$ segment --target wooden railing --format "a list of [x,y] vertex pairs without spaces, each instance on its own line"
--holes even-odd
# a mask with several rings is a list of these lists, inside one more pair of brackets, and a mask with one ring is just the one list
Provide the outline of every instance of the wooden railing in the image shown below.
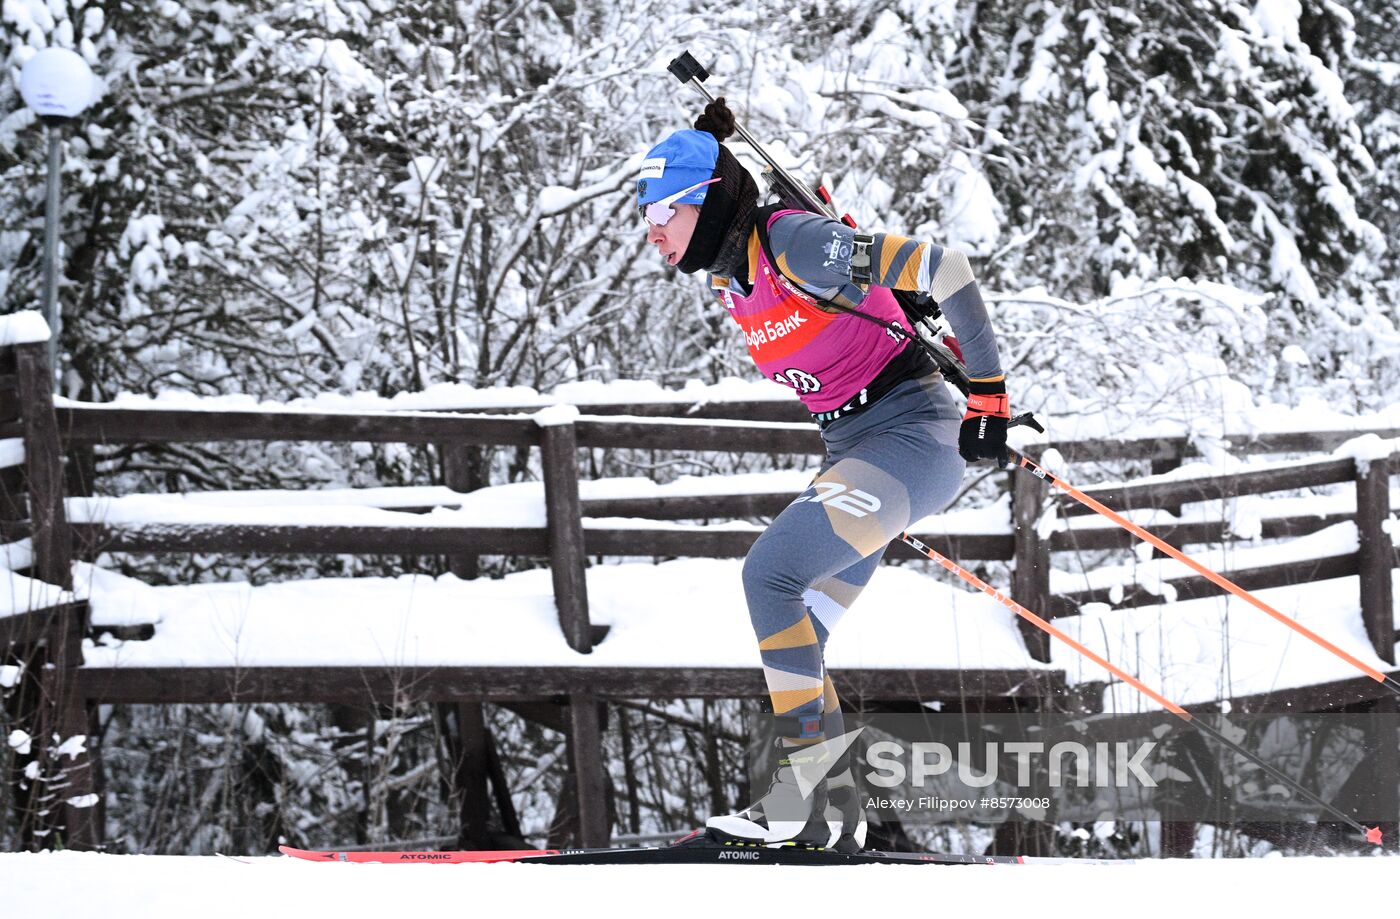
[[[377,554],[388,544],[399,554],[549,556],[553,568],[561,625],[573,649],[587,653],[597,635],[588,621],[584,572],[587,556],[741,557],[757,536],[752,532],[633,528],[618,530],[584,529],[582,516],[627,516],[653,520],[730,519],[776,514],[792,499],[788,493],[580,500],[578,448],[614,448],[820,455],[824,449],[813,425],[796,422],[751,422],[657,418],[659,411],[685,412],[685,405],[668,405],[598,406],[629,417],[582,416],[569,423],[539,425],[531,416],[509,416],[507,408],[488,413],[402,413],[228,412],[64,406],[57,413],[65,444],[76,446],[178,442],[307,441],[433,444],[446,452],[466,446],[525,446],[539,448],[548,522],[545,527],[398,527],[81,524],[73,528],[88,551]],[[1363,574],[1367,630],[1382,644],[1388,577],[1384,524],[1389,514],[1389,463],[1330,458],[1229,475],[1212,475],[1086,490],[1118,510],[1177,507],[1183,504],[1352,482],[1363,497],[1358,514],[1270,519],[1263,528],[1265,538],[1304,535],[1349,518],[1357,520],[1363,551],[1299,563],[1266,566],[1226,573],[1248,590]],[[1050,553],[1130,547],[1137,539],[1121,528],[1062,529],[1043,540],[1034,524],[1045,510],[1045,484],[1031,475],[1012,474],[1014,535],[946,534],[925,540],[941,552],[966,560],[1017,560],[1013,591],[1023,604],[1052,616],[1073,614],[1082,603],[1106,600],[1105,591],[1087,589],[1056,598],[1049,591]],[[1147,459],[1160,469],[1192,454],[1188,440],[1153,437],[1136,440],[1061,442],[1026,451],[1037,455],[1052,447],[1067,459]],[[1272,454],[1332,447],[1358,435],[1358,431],[1323,431],[1262,436],[1234,443],[1240,454]],[[1159,526],[1157,534],[1176,544],[1217,543],[1235,539],[1222,520]],[[1169,581],[1182,598],[1213,595],[1218,589],[1195,575]],[[1057,497],[1059,516],[1071,519],[1091,512],[1064,497]],[[1025,633],[1038,659],[1049,659],[1041,632]],[[1154,595],[1135,590],[1119,606],[1154,602]],[[891,558],[917,558],[912,550],[894,542]],[[745,406],[777,416],[776,407],[752,403]],[[1400,429],[1378,428],[1380,437],[1400,437]]]

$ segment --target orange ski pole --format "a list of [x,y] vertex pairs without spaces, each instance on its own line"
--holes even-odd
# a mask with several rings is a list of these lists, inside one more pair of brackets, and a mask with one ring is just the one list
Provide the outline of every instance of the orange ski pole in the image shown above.
[[1272,766],[1207,723],[1197,719],[1189,712],[1021,605],[1012,598],[990,586],[975,575],[906,532],[899,535],[902,541],[1048,634],[1063,642],[1107,671],[1144,694],[1187,723],[1256,764],[1273,777],[1363,836],[1367,841],[1376,845],[1382,845],[1382,834],[1379,827],[1367,828],[1304,787],[1291,777]]
[[1015,450],[1008,448],[1008,454],[1017,465],[1066,492],[1078,501],[1191,569],[1216,585],[1267,614],[1279,622],[1355,667],[1400,696],[1400,682],[1354,656],[1271,606],[1218,573],[1206,567],[1181,551],[1065,481]]

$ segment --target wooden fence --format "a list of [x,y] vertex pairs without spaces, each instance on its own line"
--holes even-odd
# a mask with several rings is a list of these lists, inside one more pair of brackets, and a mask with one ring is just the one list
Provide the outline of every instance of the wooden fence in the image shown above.
[[[59,752],[63,740],[84,737],[88,731],[88,707],[76,680],[82,661],[81,645],[86,629],[86,605],[71,602],[25,610],[0,619],[0,662],[20,666],[19,682],[8,704],[11,713],[33,739],[27,765],[34,767],[27,781],[14,783],[21,837],[31,843],[54,839],[60,832],[79,846],[92,844],[100,834],[95,818],[91,756],[82,744]],[[45,341],[0,348],[0,438],[15,438],[22,444],[24,463],[0,470],[0,537],[9,548],[28,538],[32,546],[32,562],[26,572],[37,580],[72,591],[72,537],[65,521],[62,454],[54,412]]]
[[[776,514],[792,500],[788,493],[579,500],[579,449],[618,448],[821,455],[821,441],[811,424],[736,422],[584,416],[570,423],[539,425],[532,418],[482,414],[341,414],[180,411],[83,407],[59,409],[59,425],[69,445],[257,440],[398,442],[436,445],[445,456],[466,446],[528,446],[540,449],[547,516],[546,527],[376,527],[81,524],[73,528],[84,546],[114,552],[226,552],[376,554],[391,543],[399,554],[548,556],[551,561],[561,626],[573,649],[585,654],[601,636],[589,622],[584,572],[588,556],[743,557],[757,535],[751,532],[654,529],[584,530],[582,517],[634,517],[652,520],[735,519]],[[1263,538],[1297,537],[1354,518],[1362,546],[1358,552],[1227,572],[1244,589],[1255,590],[1360,574],[1366,630],[1382,660],[1393,655],[1390,574],[1397,554],[1383,528],[1389,517],[1389,480],[1395,459],[1370,462],[1330,458],[1235,474],[1202,476],[1083,491],[1117,509],[1174,508],[1190,503],[1352,483],[1358,496],[1356,514],[1303,515],[1264,521]],[[1052,617],[1073,614],[1085,603],[1108,601],[1108,591],[1087,589],[1056,597],[1050,593],[1050,553],[1131,548],[1137,538],[1122,528],[1061,529],[1042,539],[1035,524],[1046,510],[1047,484],[1030,474],[1012,474],[1013,535],[947,534],[924,540],[944,554],[966,560],[1017,561],[1012,592],[1024,605]],[[1142,440],[1065,442],[1051,445],[1068,459],[1141,459],[1167,469],[1192,455],[1188,441],[1156,437]],[[1333,431],[1264,436],[1233,445],[1245,454],[1295,453],[1335,447],[1359,432]],[[1166,525],[1154,532],[1176,545],[1228,542],[1236,538],[1223,520]],[[1183,576],[1167,581],[1181,599],[1209,596],[1222,592],[1202,576]],[[1066,496],[1056,496],[1058,515],[1072,519],[1092,512]],[[1029,628],[1025,635],[1037,660],[1049,660],[1044,634]],[[1128,607],[1158,602],[1158,595],[1136,589],[1114,605]],[[890,558],[920,557],[901,543],[891,544]],[[607,406],[633,415],[654,406]],[[1381,437],[1400,437],[1400,430],[1379,429]]]
[[[759,402],[695,409],[681,404],[579,406],[580,417],[544,424],[506,408],[467,412],[218,411],[51,405],[41,345],[14,348],[14,374],[0,378],[0,405],[23,406],[17,420],[0,421],[0,437],[22,437],[27,448],[25,485],[33,512],[6,520],[7,539],[33,538],[36,576],[64,585],[74,544],[86,552],[425,554],[450,556],[455,571],[472,572],[476,555],[548,556],[561,629],[572,649],[586,655],[605,633],[590,620],[585,571],[589,556],[740,557],[757,534],[739,531],[680,532],[668,528],[585,529],[585,516],[624,516],[663,520],[738,518],[775,514],[791,500],[791,493],[583,500],[579,488],[580,450],[625,449],[821,455],[821,441],[796,404]],[[463,487],[463,452],[473,447],[504,446],[539,450],[547,514],[544,528],[426,527],[67,524],[62,513],[63,453],[102,445],[303,441],[429,444],[443,456],[448,486]],[[617,668],[501,667],[364,670],[360,668],[81,668],[77,642],[85,632],[81,606],[74,606],[17,645],[42,648],[57,665],[45,704],[68,732],[81,733],[90,707],[98,703],[251,702],[348,702],[390,697],[410,685],[416,699],[456,705],[459,724],[484,729],[480,702],[565,697],[579,812],[577,843],[597,846],[607,839],[598,701],[608,699],[761,696],[765,691],[758,671],[713,668],[663,672]],[[1389,479],[1395,462],[1324,459],[1238,475],[1196,477],[1089,491],[1116,508],[1177,507],[1185,503],[1352,482],[1357,494],[1357,513],[1270,519],[1264,537],[1297,536],[1352,518],[1360,536],[1360,551],[1323,559],[1225,572],[1249,590],[1360,574],[1364,624],[1379,656],[1392,663],[1395,634],[1390,576],[1397,555],[1383,526],[1389,517]],[[946,554],[964,560],[1014,561],[1012,593],[1021,603],[1048,616],[1072,615],[1083,603],[1107,599],[1102,591],[1088,589],[1057,597],[1049,591],[1053,553],[1129,547],[1133,537],[1118,529],[1060,529],[1043,538],[1037,525],[1051,502],[1043,481],[1027,474],[1011,474],[1014,531],[1009,535],[951,534],[924,540]],[[862,700],[939,700],[956,704],[1018,699],[1031,704],[1070,704],[1062,675],[1048,669],[852,671],[835,675],[844,698]],[[1141,459],[1160,472],[1193,455],[1186,439],[1159,438],[1053,444],[1068,462]],[[1318,709],[1375,700],[1377,685],[1363,678],[1232,701],[1239,710]],[[1273,454],[1329,450],[1360,431],[1330,431],[1259,437],[1231,444],[1238,453]],[[1156,532],[1176,544],[1221,542],[1233,538],[1223,521],[1166,526]],[[71,845],[95,845],[99,828],[76,813],[65,826]],[[1216,588],[1197,577],[1171,580],[1180,597],[1207,596]],[[1024,633],[1033,657],[1049,660],[1041,632]],[[463,798],[469,808],[484,807],[484,784]],[[1131,591],[1118,605],[1155,602],[1151,594]],[[463,812],[463,825],[481,825],[481,811]],[[1081,508],[1061,503],[1056,513],[1073,520]],[[480,749],[481,738],[462,736],[464,749]],[[897,542],[891,556],[915,557]],[[721,420],[721,411],[733,411],[745,421]],[[1400,437],[1400,430],[1377,429],[1381,437]],[[472,782],[485,783],[484,770],[474,768]]]

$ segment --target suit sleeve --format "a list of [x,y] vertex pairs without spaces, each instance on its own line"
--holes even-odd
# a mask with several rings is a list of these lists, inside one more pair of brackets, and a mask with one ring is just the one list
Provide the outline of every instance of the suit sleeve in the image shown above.
[[967,255],[960,251],[891,234],[875,234],[871,254],[873,284],[893,289],[926,292],[939,305],[950,324],[965,358],[969,378],[975,381],[1000,381],[1003,377],[995,335]]
[[[1003,378],[995,336],[966,253],[892,234],[875,234],[871,250],[872,284],[889,289],[926,292],[938,303],[947,317],[965,357],[970,378],[979,381],[995,381]],[[784,275],[818,297],[849,306],[857,306],[865,293],[850,280],[855,231],[841,222],[816,214],[790,214],[775,220],[770,231],[770,241],[778,267]]]

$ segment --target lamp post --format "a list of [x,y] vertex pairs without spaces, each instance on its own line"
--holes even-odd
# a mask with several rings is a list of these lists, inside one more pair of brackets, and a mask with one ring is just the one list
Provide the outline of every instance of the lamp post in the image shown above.
[[60,215],[59,211],[62,156],[62,136],[64,129],[88,107],[94,96],[94,79],[91,70],[80,55],[69,49],[52,47],[37,52],[23,67],[20,87],[23,100],[46,124],[48,141],[47,198],[45,221],[42,313],[51,331],[48,346],[50,367],[56,386],[58,378],[57,349],[61,320],[57,300],[58,247]]

